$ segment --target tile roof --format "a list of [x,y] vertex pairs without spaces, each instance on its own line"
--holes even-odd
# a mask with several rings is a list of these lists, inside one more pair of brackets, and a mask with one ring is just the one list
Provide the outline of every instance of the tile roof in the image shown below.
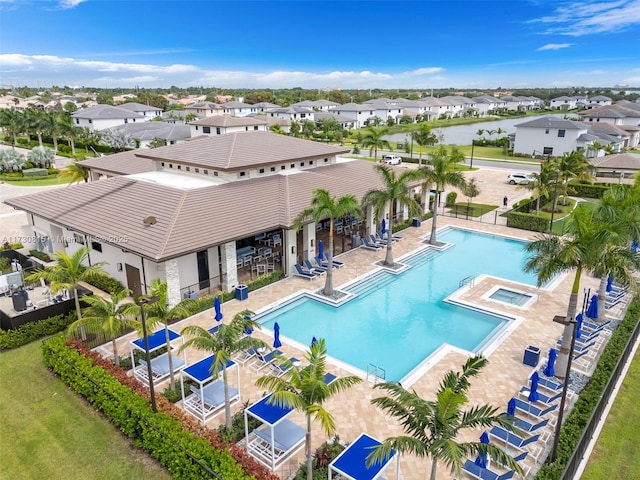
[[153,161],[148,159],[143,158],[136,156],[136,151],[133,150],[104,156],[93,158],[78,162],[79,164],[88,168],[119,175],[124,175],[141,173],[153,170]]
[[629,154],[614,154],[612,155],[607,155],[600,157],[588,159],[589,163],[596,168],[606,168],[622,170],[640,170],[640,156]]
[[228,115],[215,115],[189,122],[189,125],[211,126],[216,127],[248,126],[260,125],[264,125],[267,123],[260,119],[253,117],[239,117]]
[[79,110],[70,115],[74,118],[79,118],[96,120],[103,119],[143,118],[145,117],[138,113],[123,108],[99,104],[85,109]]
[[134,138],[143,141],[152,140],[155,138],[160,138],[169,141],[184,140],[191,137],[191,128],[187,125],[152,121],[154,122],[129,123],[108,128],[104,130],[123,130],[129,134]]
[[529,121],[514,125],[517,127],[542,128],[555,128],[569,130],[587,130],[589,126],[585,123],[549,116],[543,116],[545,117],[535,118]]

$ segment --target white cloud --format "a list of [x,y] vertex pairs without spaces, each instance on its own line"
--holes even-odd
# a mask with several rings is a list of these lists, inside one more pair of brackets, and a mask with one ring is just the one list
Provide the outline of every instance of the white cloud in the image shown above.
[[549,43],[537,49],[538,51],[557,50],[568,48],[573,45],[570,43],[565,43],[559,44],[553,43]]
[[59,4],[60,8],[65,9],[70,9],[74,8],[80,4],[85,2],[87,0],[60,0]]
[[549,27],[542,33],[578,36],[601,33],[610,33],[625,30],[640,24],[640,0],[617,0],[619,1],[601,2],[585,1],[585,2],[566,4],[557,8],[554,14],[532,20],[528,23],[541,23]]

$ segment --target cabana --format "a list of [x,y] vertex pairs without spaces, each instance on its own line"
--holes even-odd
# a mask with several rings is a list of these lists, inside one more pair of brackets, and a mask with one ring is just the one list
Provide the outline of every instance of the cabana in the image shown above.
[[[215,359],[215,355],[211,355],[187,367],[182,371],[181,380],[181,389],[183,401],[183,409],[204,424],[208,421],[224,411],[225,402],[224,387],[224,381],[220,378],[222,371],[214,377],[211,372],[211,367]],[[240,380],[239,369],[234,361],[230,360],[226,363],[227,372],[234,367],[236,374],[236,387],[228,385],[229,399],[231,404],[240,400]],[[191,386],[186,398],[184,385],[185,379],[194,381],[198,386]]]
[[399,457],[396,451],[392,450],[390,457],[380,463],[374,463],[368,469],[366,466],[366,458],[372,453],[373,449],[382,443],[367,434],[363,433],[332,461],[329,466],[329,480],[333,479],[332,474],[335,473],[349,480],[373,480],[380,479],[383,472],[388,465],[396,458],[396,478],[399,478]]
[[[147,362],[141,358],[138,365],[136,365],[134,353],[136,349],[145,353],[145,344],[144,339],[138,339],[131,342],[131,348],[130,352],[133,369],[134,377],[146,385],[149,385]],[[154,384],[167,379],[170,375],[168,354],[165,353],[155,357],[151,361],[151,367]],[[148,336],[148,341],[149,353],[151,354],[162,349],[166,349],[166,337],[165,330],[162,329]],[[172,364],[174,373],[180,371],[186,364],[186,357],[182,358],[176,355],[171,354]],[[174,342],[183,342],[183,337],[169,328],[169,342],[172,349]]]
[[[288,458],[302,448],[304,444],[306,433],[305,429],[286,418],[295,410],[291,408],[280,407],[274,403],[270,404],[268,402],[271,397],[271,393],[244,410],[246,448],[250,455],[273,471],[277,470]],[[262,425],[251,432],[248,431],[248,425],[249,415],[260,421]]]

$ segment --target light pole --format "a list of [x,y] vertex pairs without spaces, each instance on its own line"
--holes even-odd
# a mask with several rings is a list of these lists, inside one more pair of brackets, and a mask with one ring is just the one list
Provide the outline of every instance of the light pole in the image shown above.
[[552,209],[550,223],[549,228],[549,232],[552,233],[554,215],[555,213],[555,209],[557,196],[557,192],[559,179],[559,174],[560,173],[556,172],[556,180],[554,190],[554,195],[552,203]]
[[472,139],[472,145],[470,161],[470,169],[474,168],[473,167],[473,161],[474,151],[475,141],[476,140]]
[[553,319],[554,322],[559,323],[565,326],[572,325],[572,333],[570,347],[563,385],[562,393],[557,422],[554,437],[554,441],[550,457],[551,463],[556,460],[559,435],[563,421],[564,411],[568,386],[570,379],[570,375],[574,349],[575,345],[575,339],[577,327],[577,321],[572,317],[568,322],[564,316],[555,316]]
[[147,371],[149,384],[152,411],[157,412],[155,394],[153,380],[153,374],[151,366],[148,337],[144,305],[157,302],[158,298],[156,297],[145,297],[141,296],[136,299],[136,303],[140,308],[141,319],[145,352],[145,359],[147,367]]

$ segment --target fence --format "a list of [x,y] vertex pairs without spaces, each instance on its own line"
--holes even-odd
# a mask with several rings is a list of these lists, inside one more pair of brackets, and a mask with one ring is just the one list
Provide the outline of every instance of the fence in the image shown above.
[[461,207],[459,203],[457,207],[447,206],[446,202],[438,202],[438,215],[440,215],[454,218],[489,224],[507,226],[507,217],[503,215],[506,211],[501,211],[498,207],[482,215],[476,216],[469,214],[472,208]]
[[616,384],[622,375],[625,365],[630,359],[634,346],[640,334],[640,321],[635,326],[635,327],[606,385],[598,402],[595,407],[570,459],[568,461],[560,480],[572,480],[576,474],[583,458],[593,437],[597,427],[603,416],[609,402],[612,401],[612,395]]

